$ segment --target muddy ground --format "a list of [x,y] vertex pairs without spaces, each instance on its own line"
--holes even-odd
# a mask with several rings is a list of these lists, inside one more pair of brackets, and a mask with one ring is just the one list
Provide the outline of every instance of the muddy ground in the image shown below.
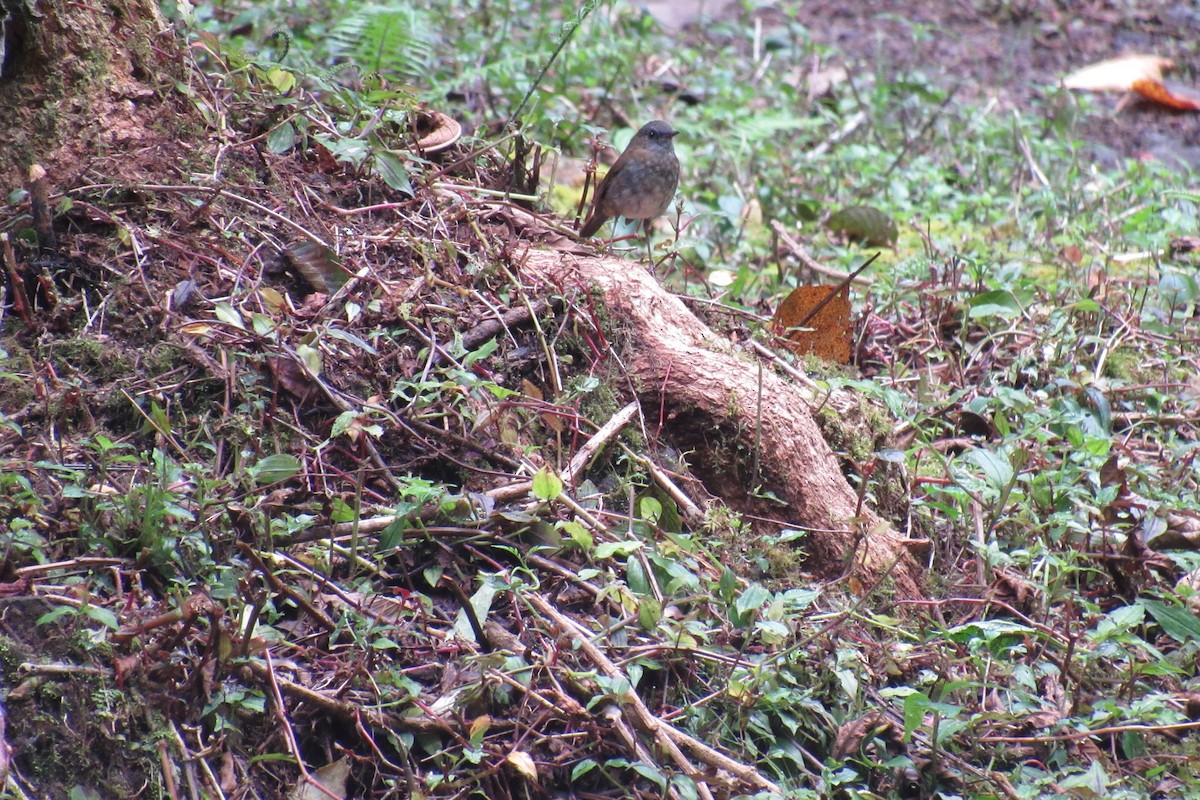
[[[1059,96],[1062,76],[1095,62],[1127,54],[1153,54],[1174,59],[1178,68],[1173,77],[1188,86],[1197,84],[1200,7],[1191,2],[1050,2],[1046,0],[915,2],[883,0],[876,2],[814,2],[760,3],[753,14],[762,21],[765,32],[791,18],[805,27],[814,43],[834,51],[833,63],[847,67],[852,76],[870,76],[879,68],[889,75],[918,71],[937,83],[958,88],[958,97],[1005,108],[1026,108],[1049,99],[1045,113],[1074,113],[1074,104]],[[1124,158],[1157,159],[1191,169],[1200,166],[1200,114],[1167,110],[1149,101],[1131,100],[1118,94],[1093,97],[1093,109],[1079,113],[1078,130],[1091,144],[1086,153],[1102,168],[1113,168]],[[745,13],[736,2],[654,0],[646,5],[659,22],[685,36],[714,18],[725,19]]]

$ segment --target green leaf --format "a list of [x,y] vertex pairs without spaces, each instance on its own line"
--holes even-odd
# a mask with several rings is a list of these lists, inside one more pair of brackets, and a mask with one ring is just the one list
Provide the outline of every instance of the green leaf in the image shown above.
[[1143,599],[1141,603],[1167,634],[1180,643],[1200,643],[1200,620],[1194,612],[1187,608],[1175,605],[1168,605],[1158,601]]
[[389,187],[409,197],[413,197],[414,193],[408,172],[402,160],[390,152],[377,152],[374,159],[374,170]]
[[248,469],[250,475],[258,485],[270,484],[289,479],[300,473],[302,465],[299,459],[289,454],[275,454],[262,458]]
[[36,621],[37,626],[43,625],[55,622],[65,616],[75,613],[75,609],[67,605],[63,605],[55,608],[39,617]]
[[889,247],[895,244],[898,238],[898,227],[892,218],[878,209],[867,206],[852,206],[837,211],[829,217],[827,225],[831,231],[845,235],[849,239],[859,240],[873,246],[882,247]]
[[278,92],[285,94],[291,91],[296,86],[296,79],[294,74],[277,66],[271,66],[267,72],[267,79]]
[[[496,585],[490,580],[484,580],[481,586],[471,597],[469,601],[477,619],[481,625],[486,621],[496,594]],[[465,610],[459,609],[453,628],[455,634],[460,638],[472,642],[476,641],[474,632]]]
[[737,620],[733,620],[738,627],[743,627],[750,623],[756,613],[771,597],[769,590],[757,583],[752,583],[743,591],[734,604]]
[[218,320],[227,324],[240,330],[245,330],[245,326],[243,318],[239,311],[227,303],[221,302],[215,305],[214,310],[214,314]]
[[662,617],[662,604],[656,599],[652,597],[644,597],[639,601],[637,614],[639,624],[645,631],[654,631]]
[[1014,475],[1011,463],[1007,455],[1002,453],[981,449],[977,449],[968,452],[964,457],[968,461],[973,462],[981,469],[985,478],[992,487],[998,490],[1002,490],[1010,484]]
[[347,163],[356,168],[361,166],[370,153],[370,147],[366,141],[358,139],[334,138],[324,135],[316,134],[312,137],[320,144],[328,149],[338,162]]
[[289,121],[276,127],[269,132],[266,140],[268,148],[272,153],[279,155],[286,153],[294,147],[297,139],[297,133],[293,124]]
[[298,344],[295,349],[304,367],[312,376],[317,377],[321,375],[322,367],[322,357],[320,351],[310,345],[304,344]]
[[401,516],[397,516],[397,518],[387,525],[380,533],[378,537],[378,545],[380,550],[389,550],[400,544],[408,527],[407,520]]
[[663,773],[657,767],[642,761],[631,763],[631,768],[636,772],[654,783],[662,790],[666,790],[667,780]]
[[983,640],[992,652],[999,652],[1020,644],[1025,638],[1036,633],[1030,628],[1021,624],[1004,620],[984,620],[953,627],[948,632],[948,636],[952,641],[962,644],[966,644],[974,640]]
[[632,558],[628,561],[626,573],[626,582],[631,591],[638,595],[643,596],[650,595],[651,591],[650,582],[640,559]]
[[359,418],[361,412],[351,409],[342,412],[337,416],[331,428],[330,435],[330,439],[343,435],[355,425]]
[[1063,789],[1071,790],[1070,795],[1077,797],[1108,797],[1112,796],[1109,790],[1111,781],[1104,768],[1101,760],[1096,760],[1091,762],[1087,771],[1082,774],[1061,778],[1055,782]]
[[920,728],[926,711],[930,703],[928,696],[920,692],[915,692],[904,698],[903,706],[904,739],[907,741],[913,732]]
[[627,556],[635,552],[643,546],[640,542],[632,541],[624,541],[620,542],[608,542],[598,545],[594,556],[598,559],[603,559],[618,556],[622,557]]
[[1006,319],[1018,317],[1023,313],[1020,303],[1012,292],[1004,290],[995,290],[982,293],[972,298],[968,304],[969,308],[968,317],[972,319],[983,319],[993,317],[997,317]]
[[353,345],[369,355],[377,355],[377,350],[364,340],[352,333],[338,328],[330,327],[325,329],[324,333],[329,337],[343,341]]
[[444,572],[444,568],[440,566],[430,566],[423,570],[423,576],[429,586],[436,589],[439,584]]
[[115,631],[119,629],[119,622],[116,615],[110,610],[103,607],[87,604],[81,608],[82,613],[89,618]]
[[251,313],[251,322],[253,330],[256,334],[265,338],[272,337],[276,330],[276,323],[271,317],[257,312]]
[[552,501],[560,495],[563,488],[563,483],[557,475],[543,467],[533,478],[531,491],[536,498],[546,502]]
[[571,521],[560,522],[560,529],[582,550],[586,553],[590,553],[594,545],[594,539],[590,533],[584,526],[577,522]]
[[726,565],[718,582],[718,592],[720,597],[727,602],[731,601],[738,586],[738,579],[736,573]]
[[590,772],[598,766],[596,761],[589,758],[585,758],[576,764],[572,769],[570,779],[573,784],[580,778]]
[[663,512],[663,508],[662,503],[654,497],[646,496],[641,499],[639,503],[639,511],[642,519],[651,525],[656,525]]

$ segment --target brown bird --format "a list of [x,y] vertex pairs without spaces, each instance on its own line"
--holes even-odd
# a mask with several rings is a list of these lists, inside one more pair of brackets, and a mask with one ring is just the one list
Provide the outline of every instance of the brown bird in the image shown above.
[[599,184],[591,211],[580,232],[582,238],[592,237],[606,221],[614,217],[644,221],[649,241],[649,221],[662,215],[673,200],[681,172],[671,139],[679,133],[666,122],[656,119],[644,125],[635,135],[617,161]]

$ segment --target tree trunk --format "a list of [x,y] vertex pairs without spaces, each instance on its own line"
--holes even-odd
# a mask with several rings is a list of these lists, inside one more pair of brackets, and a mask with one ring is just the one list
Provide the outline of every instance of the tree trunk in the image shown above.
[[612,329],[604,332],[612,342],[626,341],[627,365],[644,405],[664,409],[664,433],[689,460],[708,488],[735,508],[744,508],[756,485],[772,491],[787,507],[772,507],[771,516],[809,533],[803,541],[813,567],[828,577],[848,572],[871,584],[891,574],[896,592],[905,597],[922,596],[919,566],[908,550],[903,536],[860,501],[843,476],[837,460],[813,418],[808,400],[797,385],[765,366],[761,372],[749,353],[739,352],[700,321],[679,300],[666,292],[645,268],[627,260],[611,258],[570,258],[554,252],[532,251],[520,265],[523,275],[545,281],[565,291],[578,286],[596,286],[603,293]]
[[170,78],[181,74],[179,45],[152,0],[95,3],[66,0],[15,0],[5,3],[4,33],[0,77],[0,177],[5,189],[26,185],[29,167],[38,163],[47,170],[51,186],[76,184],[94,158],[111,152],[116,162],[128,157],[130,150],[149,145],[155,120],[162,121],[162,101],[153,86],[166,86],[181,108],[181,94],[175,91]]

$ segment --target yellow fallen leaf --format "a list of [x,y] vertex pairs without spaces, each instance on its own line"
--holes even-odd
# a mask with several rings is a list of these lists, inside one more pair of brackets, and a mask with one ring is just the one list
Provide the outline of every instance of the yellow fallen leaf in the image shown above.
[[533,760],[529,754],[523,751],[513,751],[508,755],[506,760],[513,765],[520,774],[535,784],[538,782],[538,774],[536,766]]

